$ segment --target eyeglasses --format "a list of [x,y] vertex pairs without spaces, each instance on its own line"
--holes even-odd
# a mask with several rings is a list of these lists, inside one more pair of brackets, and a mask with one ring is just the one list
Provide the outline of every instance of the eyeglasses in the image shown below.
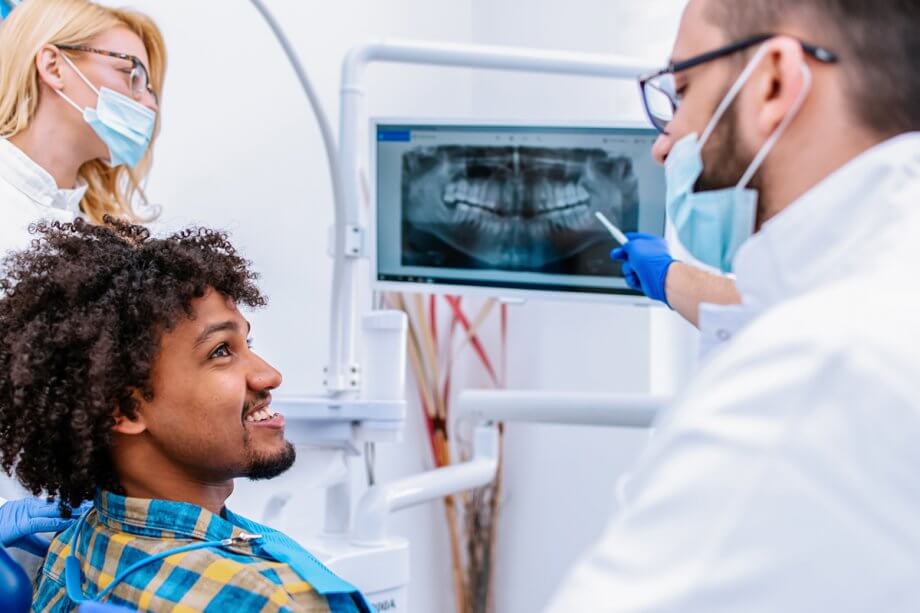
[[[640,77],[639,84],[645,110],[653,126],[662,134],[667,134],[667,128],[680,104],[681,97],[676,90],[674,74],[735,53],[766,41],[780,34],[758,34],[676,63],[672,63],[659,71]],[[799,41],[804,51],[818,61],[824,63],[834,63],[838,61],[838,56],[826,48]]]
[[158,97],[152,88],[150,81],[149,74],[144,64],[138,57],[129,54],[99,49],[81,45],[57,45],[58,49],[94,53],[129,61],[133,64],[129,76],[129,84],[132,94],[136,97],[140,97],[145,91],[153,97],[154,101],[158,103]]

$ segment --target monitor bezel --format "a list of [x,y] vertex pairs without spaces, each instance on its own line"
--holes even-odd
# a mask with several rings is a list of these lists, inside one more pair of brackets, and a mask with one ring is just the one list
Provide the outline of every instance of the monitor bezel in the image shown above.
[[[491,284],[477,285],[379,280],[377,238],[377,130],[380,125],[430,126],[493,127],[552,129],[564,128],[575,129],[640,129],[655,132],[654,128],[642,121],[601,122],[597,121],[536,121],[489,119],[423,118],[380,116],[369,118],[369,155],[368,184],[369,222],[365,245],[370,261],[371,290],[375,291],[438,294],[471,295],[495,298],[503,301],[514,302],[532,300],[563,302],[567,301],[624,304],[643,306],[656,306],[660,304],[633,290],[617,289],[598,291],[556,290],[509,288]],[[661,227],[662,236],[666,230]]]

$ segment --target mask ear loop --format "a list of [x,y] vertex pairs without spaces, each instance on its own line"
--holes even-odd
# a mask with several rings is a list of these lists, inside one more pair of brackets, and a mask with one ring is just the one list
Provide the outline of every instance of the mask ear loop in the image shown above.
[[803,77],[803,87],[798,97],[789,111],[782,120],[780,124],[767,140],[756,156],[739,182],[737,188],[742,189],[746,188],[750,181],[756,173],[767,156],[793,119],[796,117],[809,93],[812,85],[812,72],[804,61],[801,65],[801,69]]
[[[99,90],[92,84],[65,53],[61,52],[61,56],[64,60],[76,73],[85,84],[95,93],[98,99],[100,94]],[[85,113],[85,109],[82,108],[68,96],[59,90],[55,90],[62,98],[82,114]]]
[[699,146],[701,150],[712,134],[719,121],[737,96],[767,52],[767,48],[765,44],[760,47],[724,97],[716,110],[699,141]]

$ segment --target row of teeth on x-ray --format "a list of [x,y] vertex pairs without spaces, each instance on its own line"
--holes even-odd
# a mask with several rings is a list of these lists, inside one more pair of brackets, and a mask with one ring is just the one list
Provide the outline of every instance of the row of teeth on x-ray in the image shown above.
[[[458,146],[447,145],[434,147],[419,147],[403,154],[402,205],[407,236],[419,237],[419,245],[426,244],[421,237],[426,234],[446,243],[443,253],[449,256],[452,249],[476,261],[480,266],[516,270],[537,270],[585,251],[609,239],[594,217],[594,211],[601,211],[615,223],[634,218],[638,205],[638,183],[631,158],[598,149]],[[428,255],[420,250],[406,255],[413,262],[427,261]],[[634,220],[623,227],[634,228]]]
[[504,214],[500,211],[465,202],[457,202],[453,222],[458,230],[469,228],[485,236],[491,236],[500,243],[506,243],[508,239],[514,236],[522,237],[528,236],[527,242],[535,240],[552,240],[555,231],[582,231],[593,226],[596,222],[590,211],[586,202],[542,211],[529,218],[522,218]]
[[[503,217],[505,213],[499,206],[501,202],[508,202],[512,200],[509,194],[501,194],[502,190],[508,191],[513,189],[510,184],[501,185],[490,181],[470,181],[464,178],[446,185],[442,201],[449,206],[463,204],[484,210]],[[548,181],[534,187],[534,201],[537,207],[532,216],[537,216],[589,203],[591,196],[583,186],[573,183],[551,185]]]

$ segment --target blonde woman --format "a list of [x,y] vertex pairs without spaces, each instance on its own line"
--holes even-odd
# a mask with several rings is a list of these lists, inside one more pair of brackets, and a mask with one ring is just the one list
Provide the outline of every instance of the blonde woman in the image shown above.
[[[97,224],[107,215],[131,221],[141,220],[134,205],[146,203],[141,186],[150,166],[166,60],[165,46],[160,31],[149,17],[133,11],[104,7],[87,0],[26,0],[0,23],[0,256],[29,244],[28,225],[42,218],[69,222],[78,215]],[[14,481],[0,475],[0,542],[41,555],[47,544],[32,533],[62,530],[67,521],[59,518],[56,505],[33,499],[10,500],[26,494]]]
[[156,131],[158,104],[166,63],[165,47],[160,31],[150,18],[136,12],[104,7],[85,0],[26,0],[0,24],[0,216],[0,254],[26,243],[28,225],[39,218],[70,220],[78,214],[98,224],[106,214],[132,221],[138,221],[135,205],[145,200],[141,187],[151,162],[151,150]]

